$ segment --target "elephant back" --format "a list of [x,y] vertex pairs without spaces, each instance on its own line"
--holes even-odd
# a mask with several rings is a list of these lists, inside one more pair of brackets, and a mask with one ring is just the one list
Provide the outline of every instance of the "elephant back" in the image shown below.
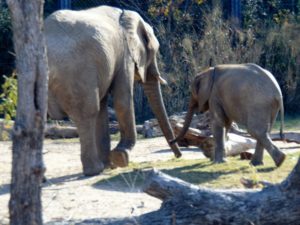
[[59,10],[50,15],[45,21],[45,33],[50,71],[50,78],[57,71],[62,71],[67,70],[71,72],[63,74],[72,74],[72,69],[73,65],[82,65],[83,68],[87,65],[97,65],[103,70],[109,73],[114,68],[111,68],[115,62],[109,62],[106,60],[113,60],[117,58],[118,50],[122,44],[120,41],[119,20],[122,10],[113,7],[103,6],[78,11],[68,10]]

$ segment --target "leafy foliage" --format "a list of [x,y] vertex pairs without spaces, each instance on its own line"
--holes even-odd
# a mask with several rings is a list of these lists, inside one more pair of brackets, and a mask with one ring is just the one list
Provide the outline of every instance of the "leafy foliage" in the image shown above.
[[5,76],[4,75],[5,81],[3,85],[2,84],[2,88],[3,92],[0,95],[0,114],[3,114],[5,119],[6,120],[10,120],[14,118],[15,118],[16,114],[17,100],[17,82],[16,75],[14,72],[13,75],[9,77]]
[[[181,111],[186,110],[189,96],[189,84],[195,74],[211,64],[216,65],[222,63],[241,63],[254,62],[270,70],[279,82],[283,92],[286,111],[291,114],[300,113],[300,65],[300,45],[299,40],[300,28],[299,24],[300,16],[300,1],[290,0],[240,0],[241,12],[240,25],[232,24],[231,15],[234,1],[192,0],[160,0],[138,1],[131,0],[125,1],[121,0],[72,0],[72,8],[76,10],[105,4],[136,11],[153,27],[160,44],[159,66],[163,76],[168,77],[168,86],[162,87],[165,102],[168,113],[172,114]],[[0,64],[5,63],[8,72],[4,73],[0,70],[0,74],[10,74],[13,63],[11,38],[10,19],[4,2],[0,6]],[[136,84],[135,93],[135,108],[137,120],[140,122],[153,116],[141,87]],[[47,15],[58,7],[58,2],[54,0],[45,0],[45,14]]]

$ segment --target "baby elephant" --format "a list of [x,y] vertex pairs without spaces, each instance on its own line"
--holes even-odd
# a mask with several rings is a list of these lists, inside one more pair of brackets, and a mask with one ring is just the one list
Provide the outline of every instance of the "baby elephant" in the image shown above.
[[279,110],[281,111],[281,123],[280,134],[283,139],[283,119],[284,115],[282,95],[279,85],[271,73],[255,64],[235,64],[233,65],[221,65],[208,69],[196,76],[191,86],[191,97],[183,128],[180,134],[170,143],[174,143],[184,136],[189,126],[195,111],[204,112],[208,110],[210,111],[212,130],[215,142],[215,151],[213,159],[215,163],[221,163],[225,161],[224,143],[225,131],[227,132],[230,127],[232,122],[234,121],[241,125],[245,126],[250,135],[257,140],[256,149],[251,161],[254,166],[263,164],[263,150],[265,147],[278,167],[282,164],[285,158],[285,154],[278,149],[273,143],[269,135],[270,132]]

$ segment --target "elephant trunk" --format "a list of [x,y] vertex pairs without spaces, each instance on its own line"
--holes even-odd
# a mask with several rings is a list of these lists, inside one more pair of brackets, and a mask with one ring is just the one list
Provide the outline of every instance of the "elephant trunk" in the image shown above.
[[143,84],[145,94],[147,97],[152,110],[155,115],[157,119],[161,129],[166,139],[174,153],[177,158],[181,157],[181,153],[179,149],[179,147],[177,143],[170,144],[169,141],[174,139],[174,134],[167,115],[163,101],[159,82],[155,79],[156,80],[149,81]]
[[194,100],[192,99],[191,98],[189,105],[188,111],[185,117],[185,121],[183,127],[180,132],[178,136],[174,139],[171,141],[170,142],[171,144],[175,143],[179,140],[183,138],[187,131],[189,127],[192,120],[195,109],[196,104]]

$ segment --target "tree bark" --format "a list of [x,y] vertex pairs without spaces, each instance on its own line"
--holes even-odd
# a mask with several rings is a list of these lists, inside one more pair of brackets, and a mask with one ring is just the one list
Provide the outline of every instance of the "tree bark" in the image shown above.
[[297,164],[286,180],[279,184],[268,186],[261,190],[212,190],[196,186],[185,182],[176,178],[174,178],[155,170],[151,170],[142,190],[150,195],[163,200],[161,208],[157,211],[142,215],[139,219],[139,223],[145,225],[154,225],[158,224],[173,225],[184,225],[189,224],[198,225],[219,225],[223,224],[238,225],[269,225],[273,224],[280,225],[290,225],[299,224],[300,216],[300,158]]
[[13,158],[11,188],[11,196],[9,204],[10,216],[10,224],[42,224],[41,197],[41,183],[43,176],[45,170],[42,157],[44,122],[46,118],[47,104],[47,88],[48,72],[45,42],[42,30],[43,28],[43,0],[30,1],[22,0],[6,0],[11,13],[12,20],[14,47],[16,55],[16,65],[18,77],[18,105],[16,119],[12,134],[13,144]]

